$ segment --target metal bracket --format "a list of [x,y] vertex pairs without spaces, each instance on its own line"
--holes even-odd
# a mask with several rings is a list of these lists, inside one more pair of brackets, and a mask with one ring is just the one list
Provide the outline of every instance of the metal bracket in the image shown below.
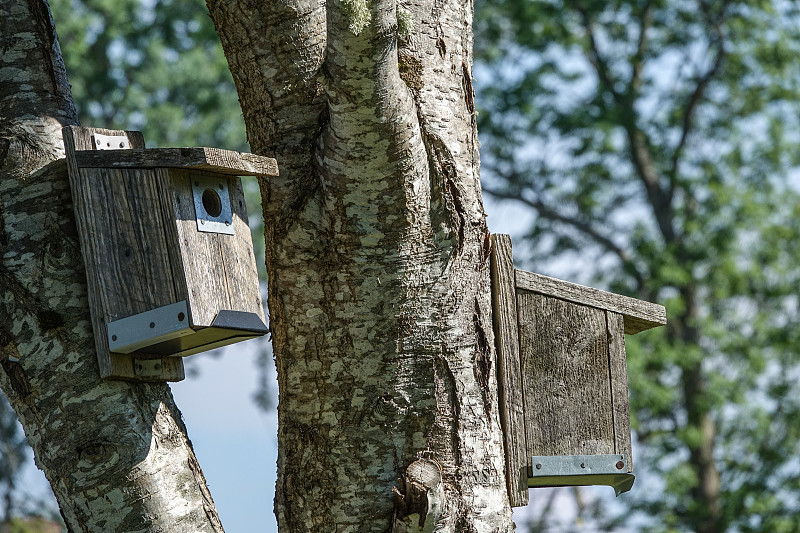
[[191,179],[193,197],[197,221],[197,231],[234,235],[232,209],[228,179],[222,176],[214,177],[193,175]]
[[604,455],[539,456],[533,456],[528,470],[528,487],[549,487],[595,485],[605,485],[613,487],[617,495],[630,490],[636,477],[627,471],[628,457],[623,454],[608,454]]
[[92,141],[93,145],[96,150],[107,150],[130,149],[129,139],[125,136],[110,136],[94,133],[96,134],[92,134]]
[[596,474],[618,474],[627,472],[627,456],[623,454],[610,454],[608,455],[585,455],[563,456],[535,456],[531,458],[531,473],[530,477],[583,475]]
[[190,327],[190,323],[187,302],[184,300],[108,323],[108,333],[109,351],[119,353],[131,353],[141,348],[179,337],[193,334],[194,330]]

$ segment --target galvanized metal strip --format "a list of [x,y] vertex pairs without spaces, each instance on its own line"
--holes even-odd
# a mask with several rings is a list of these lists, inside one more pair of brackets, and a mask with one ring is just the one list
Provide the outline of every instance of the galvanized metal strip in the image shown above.
[[609,455],[547,456],[533,456],[528,471],[528,487],[554,487],[603,485],[613,487],[617,496],[631,489],[635,480],[635,476],[627,471],[628,457],[623,454],[613,454]]
[[190,326],[190,322],[187,302],[184,300],[108,323],[108,333],[109,351],[119,353],[131,353],[141,348],[182,336],[193,334],[194,330]]
[[192,175],[191,181],[198,231],[234,235],[233,218],[228,178],[224,176],[208,176]]
[[627,456],[623,454],[607,454],[603,455],[546,456],[535,456],[531,458],[530,478],[540,477],[609,474],[617,474],[626,473],[628,460]]
[[97,150],[111,150],[130,149],[131,147],[128,139],[126,135],[118,136],[120,135],[112,136],[95,133],[92,136],[93,147]]

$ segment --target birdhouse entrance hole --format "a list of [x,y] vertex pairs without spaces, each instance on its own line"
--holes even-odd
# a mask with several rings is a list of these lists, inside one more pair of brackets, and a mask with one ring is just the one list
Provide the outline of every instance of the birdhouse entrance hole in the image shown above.
[[217,233],[229,235],[234,235],[233,223],[233,211],[231,203],[228,180],[221,177],[202,175],[193,175],[192,180],[192,190],[198,231],[212,233]]
[[222,211],[222,204],[219,195],[212,189],[206,189],[202,195],[202,203],[207,213],[212,217],[218,217]]

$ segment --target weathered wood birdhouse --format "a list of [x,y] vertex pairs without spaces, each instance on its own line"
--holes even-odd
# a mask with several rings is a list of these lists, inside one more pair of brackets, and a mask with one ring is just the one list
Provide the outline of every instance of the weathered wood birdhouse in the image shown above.
[[66,126],[63,135],[79,236],[87,274],[89,302],[101,377],[141,381],[178,381],[184,378],[182,357],[266,334],[255,259],[240,180],[241,175],[277,176],[276,160],[249,154],[209,148],[181,148],[145,149],[142,133]]
[[570,283],[513,268],[511,242],[508,235],[493,235],[492,264],[493,318],[497,346],[501,420],[505,439],[508,489],[512,507],[528,504],[528,488],[586,485],[610,485],[619,493],[629,491],[634,481],[631,452],[631,439],[624,334],[634,334],[666,323],[666,314],[663,306]]

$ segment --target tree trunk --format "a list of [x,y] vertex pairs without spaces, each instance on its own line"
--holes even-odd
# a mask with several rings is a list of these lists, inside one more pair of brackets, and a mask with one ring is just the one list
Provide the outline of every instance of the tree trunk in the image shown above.
[[167,385],[100,382],[86,296],[86,282],[75,226],[61,138],[61,126],[78,123],[47,2],[43,0],[0,0],[0,257],[0,386],[19,416],[39,466],[49,479],[68,527],[74,532],[123,531],[218,532],[222,529],[204,479]]
[[278,158],[282,178],[261,183],[265,221],[271,327],[279,381],[279,446],[276,512],[280,531],[509,531],[513,529],[504,478],[503,448],[498,416],[489,284],[489,242],[480,193],[477,138],[471,78],[472,50],[472,3],[453,0],[425,0],[402,5],[390,0],[287,0],[279,2],[226,0],[208,2],[237,86],[253,151]]

